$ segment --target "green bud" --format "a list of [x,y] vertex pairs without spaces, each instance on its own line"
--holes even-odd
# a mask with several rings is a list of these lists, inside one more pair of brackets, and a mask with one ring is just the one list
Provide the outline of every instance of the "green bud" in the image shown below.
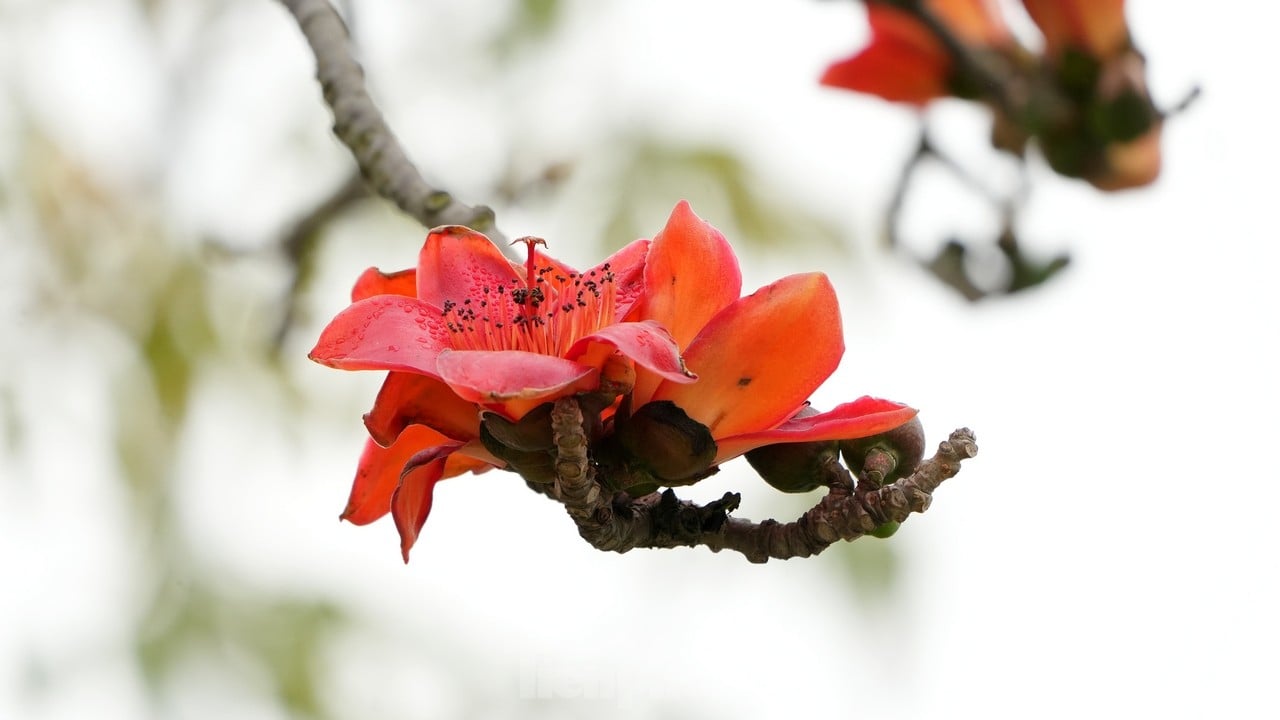
[[895,521],[889,521],[879,525],[868,534],[874,537],[884,539],[888,538],[895,534],[902,523]]
[[1066,48],[1058,61],[1056,79],[1060,88],[1071,98],[1079,103],[1088,102],[1095,92],[1102,68],[1098,59],[1078,48]]
[[[839,444],[836,440],[807,442],[782,443],[755,448],[746,453],[746,458],[755,471],[774,488],[786,493],[802,493],[811,491],[824,484],[828,466],[839,461]],[[795,417],[803,417],[818,414],[818,410],[806,405]]]
[[1068,177],[1082,178],[1099,169],[1101,161],[1099,154],[1101,147],[1096,138],[1089,137],[1078,124],[1067,127],[1047,130],[1039,136],[1040,149],[1047,162],[1055,172]]
[[640,497],[656,491],[663,485],[646,471],[633,469],[629,472],[617,474],[611,478],[612,484],[616,489],[624,491],[633,498]]
[[1158,114],[1146,94],[1129,89],[1122,92],[1113,98],[1090,106],[1088,117],[1091,131],[1097,135],[1101,144],[1132,141],[1149,131],[1159,119]]
[[717,446],[708,428],[693,420],[680,408],[670,401],[657,401],[646,404],[629,417],[616,419],[614,437],[626,456],[629,465],[642,467],[657,481],[666,486],[690,484],[708,475],[715,458]]
[[879,486],[885,485],[910,474],[920,462],[924,455],[925,439],[922,425],[917,417],[902,426],[876,436],[840,441],[840,448],[846,465],[861,479]]

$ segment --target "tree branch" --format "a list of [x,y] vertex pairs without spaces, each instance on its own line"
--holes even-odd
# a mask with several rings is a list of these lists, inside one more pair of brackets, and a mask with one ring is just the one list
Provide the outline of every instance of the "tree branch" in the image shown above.
[[373,190],[427,227],[448,224],[465,225],[486,234],[500,246],[505,245],[505,239],[496,227],[492,210],[484,206],[471,207],[455,200],[449,192],[429,186],[408,158],[365,88],[363,70],[353,57],[350,37],[346,26],[328,0],[280,0],[295,18],[316,58],[316,75],[334,118],[334,133],[351,151],[365,180]]
[[[905,253],[942,282],[959,293],[969,302],[976,302],[992,296],[1009,295],[1040,285],[1067,267],[1071,258],[1063,252],[1047,259],[1031,257],[1022,249],[1015,229],[1018,211],[1026,198],[1028,186],[1024,168],[1021,187],[1010,197],[1002,197],[930,141],[927,126],[922,123],[920,137],[915,150],[905,163],[895,184],[885,218],[884,238],[887,246]],[[981,196],[1001,214],[1002,224],[993,251],[981,247],[978,252],[956,237],[948,238],[932,259],[919,258],[901,239],[901,223],[908,193],[919,168],[928,160],[936,161],[966,187]],[[999,286],[976,282],[970,266],[973,261],[998,269],[1005,278]]]
[[581,409],[572,397],[558,400],[550,417],[556,449],[555,483],[543,492],[563,505],[578,526],[580,535],[597,549],[623,553],[635,548],[661,548],[705,546],[713,551],[728,550],[739,552],[752,562],[813,556],[840,540],[851,541],[889,522],[902,522],[912,513],[922,513],[930,506],[932,494],[942,482],[958,474],[962,460],[976,456],[977,447],[973,432],[966,428],[954,431],[948,440],[940,444],[936,454],[918,465],[910,475],[883,487],[864,479],[855,485],[846,468],[836,465],[830,468],[829,493],[795,522],[781,523],[771,519],[758,522],[728,516],[738,505],[740,497],[732,492],[705,506],[679,500],[671,489],[633,499],[625,493],[609,494],[595,478],[595,469],[590,462]]

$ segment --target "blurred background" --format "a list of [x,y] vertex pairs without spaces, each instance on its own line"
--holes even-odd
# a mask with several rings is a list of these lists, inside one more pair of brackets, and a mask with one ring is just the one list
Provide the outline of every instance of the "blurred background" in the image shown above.
[[[866,40],[860,4],[809,0],[351,0],[345,5],[373,95],[424,175],[467,202],[493,205],[506,234],[544,236],[552,254],[582,268],[635,237],[653,235],[681,197],[739,248],[747,290],[791,272],[824,269],[840,288],[848,350],[841,368],[814,399],[822,408],[868,393],[916,405],[933,443],[964,424],[976,430],[982,452],[893,538],[837,546],[817,558],[755,565],[700,549],[601,554],[579,540],[564,511],[500,471],[444,482],[411,564],[402,565],[390,520],[360,528],[339,522],[379,375],[333,372],[304,356],[363,268],[411,265],[424,229],[356,188],[350,155],[332,138],[310,56],[292,17],[274,0],[0,0],[0,568],[0,718],[128,718],[877,717],[1276,716],[1280,707],[1271,684],[1280,656],[1276,462],[1278,380],[1275,92],[1258,48],[1271,46],[1280,10],[1240,0],[1208,4],[1131,0],[1129,14],[1158,104],[1173,105],[1196,83],[1205,95],[1165,129],[1165,173],[1153,188],[1108,196],[1033,164],[1018,231],[1029,252],[1072,254],[1068,269],[1035,290],[971,304],[881,242],[896,177],[919,139],[916,112],[815,84],[821,69]],[[990,244],[1000,226],[996,211],[953,175],[925,166],[902,212],[902,243],[927,256],[947,238]],[[987,146],[984,112],[945,102],[926,114],[935,141],[986,182],[1011,191],[1018,169]],[[688,494],[704,499],[742,490],[744,517],[793,519],[816,499],[778,495],[736,463]]]

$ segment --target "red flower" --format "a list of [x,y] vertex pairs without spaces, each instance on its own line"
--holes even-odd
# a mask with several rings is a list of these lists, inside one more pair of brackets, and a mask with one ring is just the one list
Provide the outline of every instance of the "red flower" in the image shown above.
[[390,510],[399,529],[405,558],[429,512],[433,485],[441,478],[504,464],[485,450],[478,439],[481,408],[517,420],[538,404],[600,387],[603,371],[628,371],[632,363],[672,383],[691,382],[695,377],[683,367],[676,344],[664,328],[652,321],[620,322],[642,295],[647,240],[632,243],[595,268],[581,273],[536,251],[541,241],[527,239],[528,259],[524,264],[511,263],[486,237],[462,227],[443,227],[430,232],[415,271],[384,274],[371,268],[356,282],[352,303],[327,326],[309,357],[332,368],[391,370],[365,423],[374,442],[366,448],[343,519],[369,523]]
[[[1125,17],[1124,0],[1023,0],[1024,6],[1044,35],[1046,62],[1058,77],[1078,81],[1082,75],[1088,79],[1087,95],[1080,114],[1088,118],[1088,130],[1065,133],[1070,151],[1060,154],[1053,137],[1041,137],[1042,148],[1053,169],[1070,176],[1079,176],[1101,190],[1110,191],[1146,186],[1156,180],[1162,168],[1161,140],[1162,122],[1150,99],[1145,76],[1145,61],[1133,47]],[[1091,142],[1081,145],[1080,138],[1086,138]]]
[[925,0],[925,9],[991,73],[978,78],[959,72],[946,45],[916,16],[885,1],[867,3],[872,41],[854,56],[831,65],[820,80],[823,84],[875,95],[891,101],[923,105],[940,97],[955,96],[988,101],[992,82],[1017,89],[997,104],[993,142],[999,147],[1021,155],[1029,138],[1035,138],[1049,165],[1059,174],[1083,179],[1104,191],[1144,186],[1156,180],[1161,168],[1160,139],[1161,121],[1146,89],[1144,61],[1132,46],[1124,13],[1124,0],[1022,0],[1025,8],[1045,38],[1044,54],[1037,57],[1014,41],[992,0]]
[[816,416],[795,418],[811,392],[834,370],[844,349],[835,292],[824,274],[792,275],[743,298],[737,260],[722,235],[700,219],[682,201],[655,240],[634,242],[594,269],[581,274],[538,252],[532,239],[526,264],[510,263],[485,237],[464,228],[448,227],[431,231],[414,270],[386,274],[370,269],[356,282],[352,303],[326,327],[310,358],[335,368],[390,370],[365,423],[370,435],[342,518],[361,525],[392,512],[406,559],[430,511],[434,485],[443,478],[505,465],[481,444],[481,411],[494,412],[514,423],[548,400],[600,390],[629,395],[624,404],[633,412],[650,403],[669,402],[708,431],[718,447],[706,462],[715,465],[760,446],[786,442],[856,438],[878,434],[908,422],[917,411],[897,403],[865,397]]

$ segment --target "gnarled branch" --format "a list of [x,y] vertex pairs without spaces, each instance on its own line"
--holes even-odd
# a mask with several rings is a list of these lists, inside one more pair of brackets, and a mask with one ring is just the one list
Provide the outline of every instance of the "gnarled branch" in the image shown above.
[[752,562],[813,556],[839,540],[853,540],[888,522],[903,522],[911,513],[922,513],[930,506],[932,494],[942,482],[958,474],[962,461],[977,455],[975,435],[966,428],[955,430],[932,457],[920,463],[909,476],[882,487],[865,480],[855,484],[846,469],[834,465],[826,482],[831,489],[820,502],[794,522],[780,523],[772,519],[759,522],[729,516],[738,506],[740,497],[732,492],[705,506],[679,500],[671,489],[633,499],[625,493],[609,494],[595,478],[595,469],[590,462],[581,409],[572,397],[558,400],[550,417],[556,446],[555,483],[545,493],[565,505],[581,536],[597,549],[623,553],[635,548],[666,548],[703,545],[714,551],[729,550],[739,552]]
[[295,18],[316,58],[316,75],[334,118],[334,133],[351,151],[365,180],[373,190],[427,227],[448,224],[465,225],[485,234],[502,246],[505,239],[496,228],[492,210],[484,206],[471,207],[454,199],[450,193],[430,186],[410,161],[365,88],[363,69],[353,57],[350,37],[345,24],[328,0],[280,0]]

